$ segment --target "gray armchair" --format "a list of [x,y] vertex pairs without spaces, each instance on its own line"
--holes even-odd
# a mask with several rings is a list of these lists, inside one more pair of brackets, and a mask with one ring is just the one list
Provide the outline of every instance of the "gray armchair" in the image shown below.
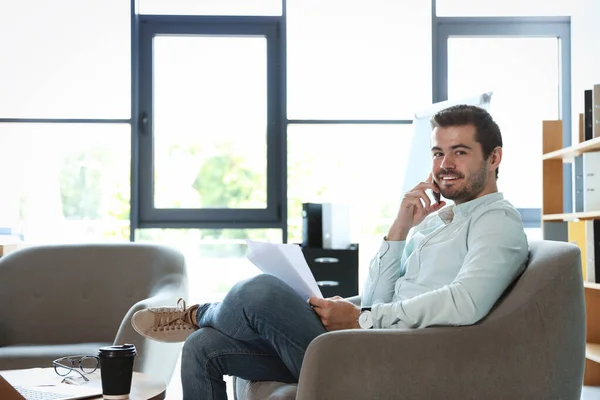
[[298,385],[290,385],[274,382],[250,382],[235,378],[235,392],[237,400],[278,399],[346,399],[511,399],[530,400],[549,399],[580,400],[585,360],[585,309],[579,247],[565,242],[535,241],[530,244],[529,267],[497,304],[487,317],[471,327],[433,327],[417,330],[355,330],[330,332],[316,338],[307,348]]
[[97,354],[99,347],[114,344],[133,343],[138,351],[134,367],[135,371],[144,372],[168,382],[172,376],[182,344],[169,344],[150,341],[135,332],[130,323],[133,313],[146,307],[175,304],[180,297],[187,297],[187,277],[184,256],[173,249],[158,245],[125,243],[117,244],[57,245],[28,247],[0,257],[0,370],[36,367],[50,367],[52,360],[66,355]]

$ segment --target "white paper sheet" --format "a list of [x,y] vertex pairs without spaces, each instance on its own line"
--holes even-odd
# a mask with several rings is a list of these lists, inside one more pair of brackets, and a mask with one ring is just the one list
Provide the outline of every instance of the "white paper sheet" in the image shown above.
[[298,245],[290,244],[275,244],[267,242],[262,242],[247,240],[248,250],[247,258],[262,271],[275,276],[285,282],[297,292],[305,300],[312,296],[323,298],[322,294],[302,253],[301,249]]

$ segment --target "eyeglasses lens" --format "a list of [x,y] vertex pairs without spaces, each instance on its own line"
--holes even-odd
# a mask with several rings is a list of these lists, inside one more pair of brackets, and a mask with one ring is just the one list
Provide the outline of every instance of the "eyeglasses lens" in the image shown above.
[[98,360],[94,357],[85,357],[81,359],[80,363],[80,367],[83,372],[87,374],[94,372],[98,367]]
[[59,362],[59,363],[54,365],[57,374],[63,376],[65,376],[69,374],[73,366],[72,360],[68,359],[64,359]]

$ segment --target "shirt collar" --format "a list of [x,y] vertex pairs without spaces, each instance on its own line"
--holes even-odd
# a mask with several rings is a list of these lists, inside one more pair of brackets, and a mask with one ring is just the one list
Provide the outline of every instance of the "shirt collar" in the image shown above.
[[454,218],[461,219],[471,214],[476,208],[496,202],[504,199],[502,192],[494,192],[464,203],[457,205],[450,205],[439,210],[438,215],[445,224],[452,222]]

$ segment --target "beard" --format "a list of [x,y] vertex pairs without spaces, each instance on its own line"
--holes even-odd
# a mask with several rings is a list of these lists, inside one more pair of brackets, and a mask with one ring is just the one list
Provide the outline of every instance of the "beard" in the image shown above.
[[481,168],[474,173],[469,175],[468,179],[464,179],[464,175],[452,170],[441,169],[437,176],[438,182],[442,182],[441,176],[445,175],[454,176],[463,180],[460,185],[454,185],[450,187],[444,187],[444,185],[438,183],[442,196],[448,199],[452,200],[456,203],[463,203],[474,199],[482,192],[485,187],[487,174],[488,172],[487,164],[483,161]]

